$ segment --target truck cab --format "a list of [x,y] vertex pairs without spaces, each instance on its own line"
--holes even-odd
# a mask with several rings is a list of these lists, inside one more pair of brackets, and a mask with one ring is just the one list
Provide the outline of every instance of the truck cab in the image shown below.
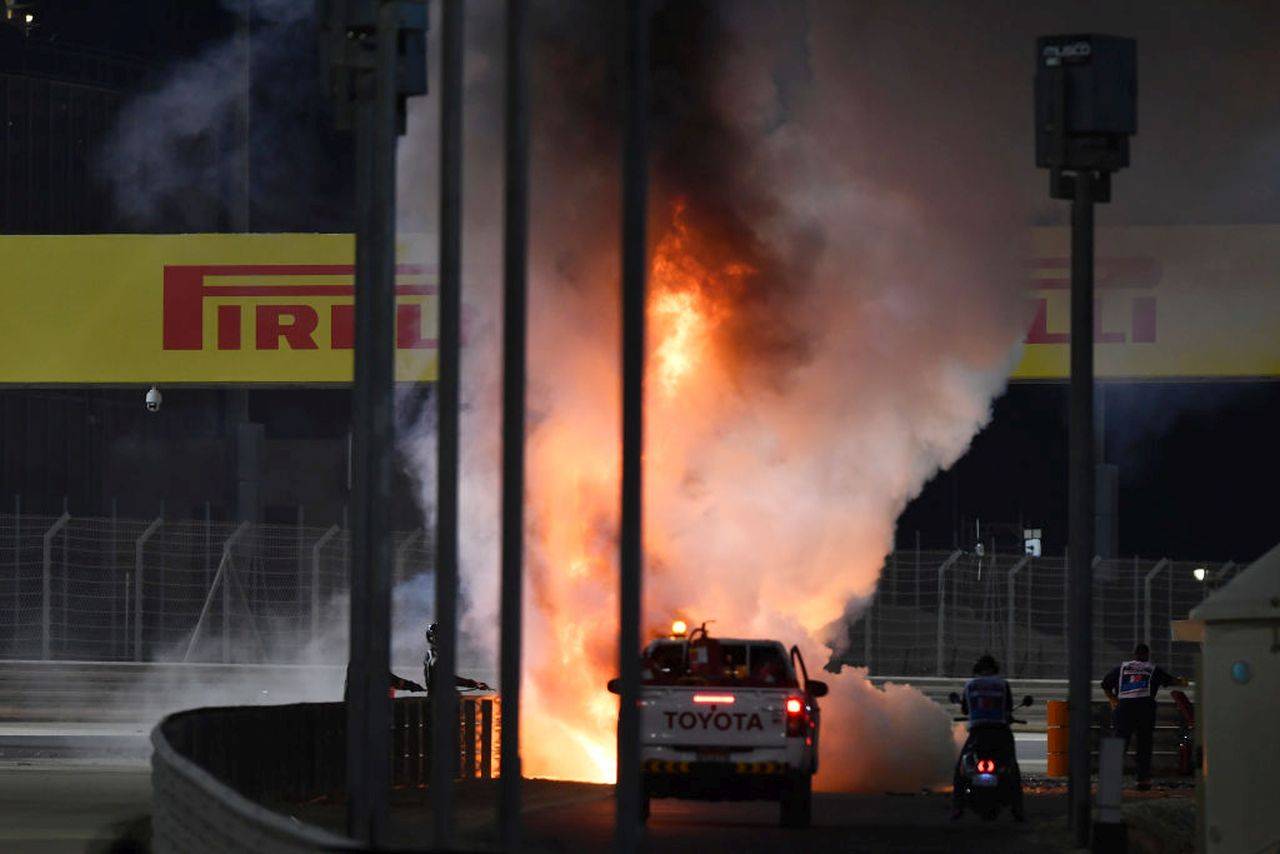
[[[653,641],[644,650],[642,662],[641,727],[642,807],[646,819],[652,797],[709,800],[778,800],[782,826],[806,827],[810,820],[811,781],[818,768],[820,714],[817,699],[828,693],[826,683],[809,679],[799,648],[788,648],[777,640],[711,637],[703,627],[684,634],[678,621],[671,636]],[[616,680],[608,687],[617,690]]]

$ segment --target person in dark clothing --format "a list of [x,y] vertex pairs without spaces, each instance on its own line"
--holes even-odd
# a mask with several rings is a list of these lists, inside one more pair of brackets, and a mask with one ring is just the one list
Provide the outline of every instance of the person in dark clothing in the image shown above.
[[[426,691],[430,696],[436,681],[436,674],[438,663],[438,627],[437,623],[431,623],[427,629],[425,635],[428,646],[427,652],[424,658],[424,677],[426,684]],[[486,683],[460,676],[455,676],[455,688],[487,691],[493,690]]]
[[1126,752],[1132,736],[1136,741],[1135,749],[1137,789],[1144,790],[1150,789],[1153,736],[1156,719],[1156,696],[1160,688],[1172,685],[1188,685],[1187,679],[1173,675],[1151,663],[1147,644],[1139,643],[1135,648],[1132,658],[1107,673],[1101,681],[1101,686],[1112,708],[1114,733],[1124,740]]
[[[970,719],[968,737],[960,753],[961,758],[972,746],[1000,761],[1007,768],[1012,792],[1011,812],[1016,821],[1024,821],[1023,796],[1015,743],[1010,724],[1015,707],[1011,689],[1007,681],[998,675],[998,664],[991,655],[982,655],[972,668],[974,676],[966,685],[961,698],[961,709]],[[952,820],[958,820],[963,814],[963,780],[959,757],[953,775],[953,803]]]

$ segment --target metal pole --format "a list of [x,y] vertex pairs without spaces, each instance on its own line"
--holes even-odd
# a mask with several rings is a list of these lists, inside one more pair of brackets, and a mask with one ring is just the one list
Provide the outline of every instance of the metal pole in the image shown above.
[[[116,547],[118,518],[116,499],[112,498],[109,540],[110,570],[108,575],[111,607],[111,626],[110,657],[114,659],[119,656],[119,638],[120,634],[117,618],[119,611],[119,604],[116,588],[116,584],[118,577],[118,556]],[[127,636],[127,628],[125,634]]]
[[15,493],[14,503],[13,535],[14,539],[12,560],[13,564],[13,591],[14,613],[13,619],[14,641],[14,648],[16,652],[20,632],[21,594],[21,496]]
[[505,123],[503,384],[502,442],[501,627],[500,673],[502,705],[500,744],[500,817],[502,847],[508,851],[520,850],[521,766],[519,747],[523,542],[523,521],[526,382],[528,199],[528,152],[529,118],[527,72],[528,49],[527,3],[522,0],[507,0]]
[[454,689],[457,664],[458,516],[462,195],[462,105],[465,10],[463,0],[444,0],[442,6],[441,61],[441,120],[439,257],[440,261],[439,328],[437,382],[437,524],[435,540],[435,590],[437,630],[439,639],[435,688],[431,697],[432,740],[430,788],[434,821],[434,845],[440,851],[452,847],[454,832],[454,780],[458,756],[457,743],[458,697]]
[[42,657],[45,661],[51,658],[51,637],[50,612],[52,557],[52,542],[57,533],[62,530],[70,519],[69,515],[64,512],[46,532],[43,537],[42,566]]
[[1152,644],[1152,583],[1155,578],[1169,563],[1169,559],[1161,559],[1147,574],[1144,579],[1144,630],[1143,640],[1149,648]]
[[163,523],[163,517],[157,517],[144,531],[135,543],[134,592],[135,599],[134,608],[134,661],[142,661],[143,635],[143,583],[144,579],[143,560],[144,547],[147,541]]
[[1015,592],[1016,576],[1030,560],[1030,555],[1021,558],[1009,571],[1007,581],[1007,602],[1006,671],[1011,678],[1014,674],[1014,631],[1016,607]]
[[936,667],[935,672],[938,677],[944,675],[945,612],[946,593],[945,584],[946,571],[962,556],[961,550],[955,550],[940,566],[938,572],[938,609],[936,647]]
[[639,704],[640,682],[640,644],[643,568],[643,401],[647,256],[646,231],[648,182],[649,38],[649,5],[647,0],[627,0],[624,57],[624,107],[622,245],[622,453],[619,620],[619,648],[621,680],[616,797],[615,850],[627,854],[640,850],[645,832],[641,820],[640,725]]
[[313,644],[318,640],[320,615],[320,574],[321,552],[325,545],[342,530],[337,525],[333,525],[319,538],[313,547],[312,552],[311,596],[310,631]]
[[391,711],[387,681],[389,670],[390,550],[387,508],[390,496],[393,442],[393,384],[397,58],[401,3],[383,1],[377,9],[374,73],[359,76],[358,85],[372,85],[373,98],[363,97],[357,101],[357,168],[356,329],[353,410],[355,456],[354,564],[351,581],[349,702],[347,708],[348,833],[351,837],[376,847],[386,841],[390,779]]
[[1093,279],[1094,251],[1094,174],[1088,170],[1075,173],[1071,211],[1072,218],[1071,359],[1069,445],[1070,632],[1069,637],[1069,820],[1079,846],[1087,846],[1091,827],[1090,798],[1090,753],[1092,634],[1092,590],[1091,563],[1095,552],[1094,397],[1093,327],[1094,321]]
[[296,617],[295,642],[299,642],[303,623],[305,618],[303,610],[303,591],[306,586],[307,563],[304,551],[304,543],[305,535],[304,531],[305,515],[303,505],[299,504],[297,508],[297,517],[295,547],[296,569],[296,577],[294,603]]

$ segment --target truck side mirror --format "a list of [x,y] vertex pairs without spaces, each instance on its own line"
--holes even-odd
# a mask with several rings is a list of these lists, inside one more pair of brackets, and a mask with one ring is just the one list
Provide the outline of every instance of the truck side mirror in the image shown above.
[[806,690],[813,698],[819,698],[827,695],[829,690],[826,682],[818,680],[808,680],[806,684]]
[[618,695],[621,693],[621,682],[620,678],[612,678],[607,683],[607,690],[611,693]]
[[960,696],[954,691],[949,693],[948,698],[950,703],[956,704],[960,704],[961,700]]
[[1021,705],[1025,707],[1029,707],[1033,705],[1033,699],[1031,695],[1026,695],[1022,700]]

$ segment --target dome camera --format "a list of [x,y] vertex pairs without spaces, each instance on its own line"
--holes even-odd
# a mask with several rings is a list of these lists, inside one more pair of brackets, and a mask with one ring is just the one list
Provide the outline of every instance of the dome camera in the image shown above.
[[145,406],[148,412],[155,412],[159,411],[162,401],[162,395],[158,388],[153,385],[145,395]]

